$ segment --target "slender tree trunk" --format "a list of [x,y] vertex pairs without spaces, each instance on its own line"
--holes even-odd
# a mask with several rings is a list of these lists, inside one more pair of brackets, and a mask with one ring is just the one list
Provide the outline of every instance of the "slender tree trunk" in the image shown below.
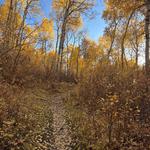
[[77,53],[76,68],[76,77],[78,80],[79,74],[79,59],[80,51],[80,47],[79,45],[79,49]]
[[58,49],[59,37],[59,27],[57,27],[56,36],[56,42],[55,49],[56,55],[58,53]]
[[56,57],[55,55],[54,65],[55,64],[54,68],[57,73],[58,69],[58,65],[59,67],[58,63],[59,63],[58,51],[59,37],[59,27],[57,27],[56,36],[56,42],[55,49],[55,53]]
[[4,37],[3,50],[6,51],[8,50],[6,49],[9,49],[10,46],[11,48],[10,43],[11,39],[9,38],[13,37],[11,35],[13,31],[12,30],[12,25],[13,21],[12,23],[13,15],[13,11],[14,1],[12,0],[10,0],[9,7],[9,9],[7,18],[6,22],[6,26],[4,30]]
[[28,8],[29,10],[30,5],[32,2],[32,0],[29,1],[29,3],[28,1],[24,10],[23,19],[20,26],[17,40],[16,41],[16,45],[18,45],[18,49],[16,57],[15,56],[14,61],[12,67],[12,82],[10,83],[14,84],[16,78],[16,74],[19,61],[22,49],[22,43],[23,39],[24,27],[26,18],[28,13]]
[[127,33],[130,22],[131,19],[134,13],[134,10],[130,15],[127,21],[127,22],[124,34],[123,35],[121,43],[121,62],[122,70],[124,67],[124,61],[125,53],[125,49],[124,45]]
[[136,39],[135,43],[136,41],[135,46],[135,53],[136,59],[135,57],[136,64],[137,69],[138,68],[138,64],[139,54],[139,48],[138,37],[137,33],[135,33],[136,35]]
[[145,23],[145,35],[146,41],[145,45],[146,43],[145,50],[145,68],[146,74],[148,77],[150,73],[149,72],[149,67],[150,63],[149,56],[150,42],[150,0],[145,0],[146,8]]
[[58,68],[59,72],[62,72],[63,58],[64,44],[66,35],[66,31],[67,23],[69,15],[69,11],[72,4],[72,1],[68,1],[69,4],[68,5],[66,9],[65,8],[64,18],[63,16],[63,21],[62,25],[60,38],[59,47],[58,53],[59,57],[58,55],[58,61],[59,65]]
[[135,59],[136,63],[136,67],[138,67],[138,58],[139,54],[138,56],[139,49],[137,47],[136,52],[136,61]]
[[62,71],[63,59],[63,55],[64,45],[66,33],[66,22],[65,20],[62,26],[62,30],[60,38],[59,50],[58,55],[59,53],[59,71],[61,72]]
[[115,25],[113,33],[111,40],[112,40],[111,43],[110,47],[108,51],[108,59],[109,61],[110,54],[111,54],[114,42],[115,41],[116,33],[118,22],[115,21]]

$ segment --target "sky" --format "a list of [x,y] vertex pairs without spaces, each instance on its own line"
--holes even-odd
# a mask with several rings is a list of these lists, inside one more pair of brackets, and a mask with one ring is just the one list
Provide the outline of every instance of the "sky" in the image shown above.
[[[95,9],[97,15],[91,20],[85,17],[84,16],[84,21],[83,28],[87,30],[88,36],[90,38],[96,41],[98,41],[99,37],[103,35],[103,32],[106,25],[104,20],[101,18],[103,11],[105,7],[104,6],[103,0],[97,0],[96,4],[94,8],[94,11]],[[43,12],[43,14],[45,17],[49,17],[50,15],[51,8],[51,4],[52,0],[40,0],[40,4]]]
[[[106,24],[104,20],[102,18],[102,14],[105,7],[104,4],[103,0],[96,0],[96,4],[94,8],[94,12],[95,11],[97,15],[91,20],[85,17],[84,18],[84,22],[83,27],[87,32],[89,38],[96,41],[97,42],[99,38],[99,37],[103,35],[103,32],[106,26]],[[46,17],[50,18],[50,13],[52,9],[51,6],[52,0],[40,0],[40,6],[42,10],[43,14],[42,14],[41,18]],[[32,20],[28,20],[28,22],[32,22],[33,21],[34,23],[34,19],[32,17]],[[4,1],[5,0],[0,0],[0,3],[3,3]]]

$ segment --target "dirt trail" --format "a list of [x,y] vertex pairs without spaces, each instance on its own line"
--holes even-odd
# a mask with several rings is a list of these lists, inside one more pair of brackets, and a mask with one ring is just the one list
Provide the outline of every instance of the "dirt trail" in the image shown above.
[[[70,89],[66,88],[62,88],[62,89],[59,90],[59,89],[51,93],[50,94],[47,90],[43,90],[43,88],[40,92],[38,91],[34,91],[33,94],[36,98],[36,104],[38,101],[41,103],[36,105],[40,106],[45,105],[49,108],[46,108],[45,112],[46,113],[42,112],[44,114],[43,116],[47,121],[43,127],[42,133],[37,135],[34,142],[38,144],[37,148],[38,146],[37,150],[71,150],[71,148],[69,148],[71,141],[69,126],[67,124],[65,117],[65,110],[64,99],[66,99],[68,95],[69,92],[70,94]],[[51,113],[51,115],[48,114],[49,110]]]
[[51,109],[53,116],[53,135],[55,140],[55,144],[56,150],[69,150],[69,145],[71,142],[71,138],[69,132],[69,128],[66,122],[65,117],[65,110],[63,101],[64,99],[67,95],[67,93],[58,93],[54,95],[51,98]]
[[[64,100],[68,97],[73,90],[73,86],[67,87],[69,86],[63,87],[62,85],[61,89],[57,89],[50,93],[46,90],[41,90],[43,91],[38,94],[34,91],[34,95],[43,103],[41,104],[45,103],[50,110],[51,114],[51,116],[49,116],[52,120],[46,125],[49,125],[45,128],[44,129],[42,137],[43,140],[41,142],[41,135],[35,140],[40,141],[45,147],[45,149],[49,150],[71,150],[70,146],[71,142],[70,130],[66,120],[66,116]],[[44,148],[42,148],[43,150],[44,150]]]

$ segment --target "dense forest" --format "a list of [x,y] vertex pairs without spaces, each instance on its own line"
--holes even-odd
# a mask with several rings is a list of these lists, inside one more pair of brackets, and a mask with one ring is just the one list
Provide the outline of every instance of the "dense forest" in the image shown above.
[[[102,16],[95,9],[98,0],[50,0],[52,6],[48,6],[50,11],[49,17],[44,16],[41,6],[42,0],[0,0],[0,150],[150,150],[150,0],[103,0],[104,8]],[[88,36],[88,32],[84,27],[85,19],[92,20],[98,15],[103,18],[106,24],[103,35],[96,41]]]

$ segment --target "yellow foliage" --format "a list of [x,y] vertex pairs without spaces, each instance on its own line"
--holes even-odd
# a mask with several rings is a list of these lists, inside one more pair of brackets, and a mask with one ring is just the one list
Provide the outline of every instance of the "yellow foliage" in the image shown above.
[[53,0],[53,1],[52,5],[53,9],[58,10],[65,6],[65,5],[68,0]]
[[52,58],[56,57],[57,53],[56,55],[56,52],[53,50],[49,52],[48,55],[51,59]]
[[7,0],[1,7],[0,5],[0,21],[2,21],[6,20],[9,8],[9,4]]
[[51,20],[53,19],[49,20],[46,18],[44,18],[42,22],[40,29],[39,27],[39,32],[42,32],[43,33],[45,37],[52,39],[54,38],[53,24],[53,20]]
[[110,37],[106,36],[102,36],[104,37],[100,37],[99,40],[100,47],[104,50],[108,50],[110,46],[111,42],[111,41]]
[[71,17],[70,16],[69,21],[70,26],[69,26],[72,30],[76,30],[82,27],[83,25],[83,21],[81,17],[73,18],[75,17]]
[[107,17],[109,15],[114,16],[112,15],[117,15],[119,18],[120,14],[122,17],[126,17],[129,16],[130,13],[144,3],[144,0],[125,0],[127,1],[121,0],[105,0],[106,10],[104,12],[104,17]]

